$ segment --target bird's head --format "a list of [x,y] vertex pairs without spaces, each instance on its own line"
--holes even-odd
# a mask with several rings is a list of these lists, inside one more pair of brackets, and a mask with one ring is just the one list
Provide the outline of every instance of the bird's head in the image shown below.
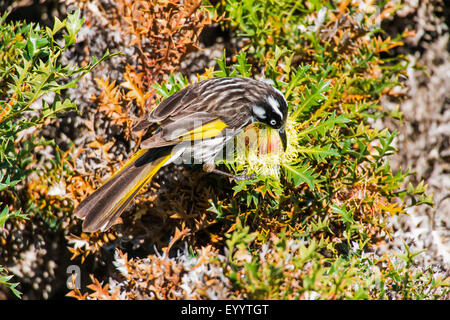
[[283,147],[284,152],[287,146],[287,139],[286,135],[285,128],[288,112],[288,105],[286,100],[281,92],[271,86],[270,89],[265,97],[252,107],[253,116],[256,122],[260,122],[278,131]]

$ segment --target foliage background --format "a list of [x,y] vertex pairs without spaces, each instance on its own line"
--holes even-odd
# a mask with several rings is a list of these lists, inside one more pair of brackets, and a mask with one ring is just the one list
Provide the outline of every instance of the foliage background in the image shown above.
[[[298,93],[308,88],[317,101],[312,110],[324,104],[333,111],[332,101],[325,103],[336,83],[327,86],[325,72],[313,64],[322,57],[330,58],[329,51],[337,53],[337,62],[351,57],[360,38],[351,19],[335,22],[338,27],[321,30],[331,40],[326,53],[319,53],[324,44],[313,40],[322,38],[316,29],[321,1],[307,1],[311,17],[299,15],[288,24],[277,11],[292,7],[294,1],[284,1],[284,6],[266,11],[275,29],[260,28],[266,20],[247,19],[235,1],[217,2],[215,11],[194,0],[182,8],[174,1],[141,1],[138,9],[128,1],[48,1],[4,3],[1,9],[14,6],[9,19],[30,19],[52,27],[52,16],[63,18],[76,7],[81,7],[85,22],[76,36],[77,44],[63,54],[62,64],[73,63],[83,66],[93,57],[101,58],[107,49],[124,54],[105,60],[62,95],[75,101],[79,112],[69,111],[27,133],[40,135],[53,144],[39,146],[33,156],[34,170],[23,183],[13,186],[20,193],[18,206],[11,202],[8,208],[27,214],[28,220],[10,217],[1,231],[2,249],[0,263],[4,283],[20,283],[17,287],[25,299],[64,297],[109,299],[122,298],[199,299],[210,298],[385,298],[448,298],[449,236],[448,113],[449,91],[448,14],[442,1],[390,1],[380,4],[387,9],[382,25],[387,48],[380,47],[379,58],[389,60],[402,55],[412,61],[406,68],[378,68],[378,61],[352,71],[373,75],[374,86],[362,87],[373,94],[364,103],[376,102],[382,92],[381,103],[385,111],[376,117],[362,116],[373,128],[401,130],[393,142],[398,151],[389,156],[393,171],[410,168],[418,172],[407,177],[414,187],[412,193],[423,193],[420,183],[423,179],[433,194],[434,206],[419,205],[406,209],[409,215],[395,214],[382,224],[376,215],[356,221],[343,205],[347,199],[362,200],[352,189],[337,194],[333,201],[339,204],[322,216],[304,219],[307,211],[294,212],[295,217],[276,215],[288,208],[260,215],[252,209],[251,201],[273,201],[252,192],[250,187],[205,174],[195,167],[170,167],[159,174],[124,218],[125,223],[107,234],[80,235],[80,222],[71,216],[72,208],[91,192],[135,150],[141,137],[129,129],[147,110],[146,99],[153,105],[172,91],[157,83],[170,83],[176,89],[199,77],[210,77],[220,58],[228,66],[238,63],[240,72],[248,72],[248,62],[254,74],[283,78],[290,65],[314,65],[306,84],[294,82],[293,96],[299,104],[306,99]],[[304,201],[308,196],[309,177],[293,177],[284,195]],[[82,289],[70,291],[66,286],[68,265],[80,265],[82,272]],[[337,10],[347,10],[353,20],[369,1],[337,1],[332,3]],[[378,212],[371,202],[365,207],[350,207],[360,213]],[[358,102],[358,92],[344,92],[348,103]],[[271,192],[278,189],[276,182],[256,181],[257,190],[269,182]],[[331,242],[347,238],[354,240],[338,248]],[[5,298],[15,297],[6,285],[0,289]],[[240,200],[237,205],[226,201],[236,191]],[[311,158],[312,165],[326,167],[321,158]],[[289,205],[310,208],[311,204],[285,201]],[[290,61],[283,48],[295,49]],[[328,214],[335,230],[327,232]],[[294,229],[299,225],[307,226],[300,235]],[[325,159],[337,151],[322,150]],[[312,46],[298,47],[298,38]],[[355,231],[359,224],[364,225],[365,234]],[[255,2],[243,1],[255,12]],[[312,30],[310,39],[302,38],[302,34]],[[398,104],[404,121],[398,121]],[[389,75],[377,83],[379,75]],[[243,47],[246,52],[246,61],[241,53]],[[365,84],[359,79],[354,87]],[[174,77],[179,72],[187,78]],[[392,227],[391,238],[385,235]],[[312,147],[326,147],[320,143]]]

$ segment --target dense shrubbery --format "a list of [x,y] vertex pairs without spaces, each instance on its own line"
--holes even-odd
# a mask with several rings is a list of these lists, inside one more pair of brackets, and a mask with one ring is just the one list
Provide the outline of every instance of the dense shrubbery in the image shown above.
[[[40,30],[32,26],[2,24],[2,35],[18,42],[2,42],[2,53],[15,62],[2,65],[1,97],[0,128],[2,132],[0,185],[3,203],[0,219],[3,243],[11,242],[10,232],[28,222],[20,219],[38,215],[48,230],[61,228],[63,218],[67,220],[64,233],[74,262],[92,259],[105,263],[109,257],[100,248],[114,252],[114,265],[119,274],[106,274],[99,280],[91,275],[90,294],[75,288],[68,295],[81,299],[150,298],[345,299],[419,299],[444,297],[448,281],[433,274],[433,270],[415,267],[413,253],[406,244],[402,254],[377,254],[376,246],[390,239],[389,216],[404,214],[406,207],[432,203],[423,183],[405,186],[403,182],[409,171],[391,171],[387,157],[395,151],[392,143],[397,133],[376,129],[372,124],[379,117],[401,118],[401,114],[382,110],[379,99],[384,95],[396,96],[395,87],[401,86],[407,61],[403,56],[391,56],[389,50],[401,44],[408,31],[392,39],[385,36],[378,26],[382,19],[396,9],[388,4],[357,6],[347,1],[242,1],[228,0],[211,7],[200,1],[170,2],[121,0],[95,15],[85,7],[91,28],[101,26],[122,39],[129,49],[121,63],[113,67],[122,73],[119,79],[95,78],[101,93],[91,98],[92,105],[84,106],[82,117],[88,120],[92,114],[101,114],[101,125],[88,127],[95,133],[92,140],[76,138],[63,152],[50,141],[37,139],[43,126],[52,126],[51,117],[75,104],[60,97],[61,91],[73,85],[100,61],[78,69],[60,66],[57,59],[74,41],[82,22],[75,13],[62,22],[57,19],[54,30]],[[189,84],[189,78],[177,73],[186,54],[196,49],[198,35],[214,21],[240,38],[242,46],[224,53],[215,70],[207,69],[197,79],[219,76],[247,76],[270,79],[289,101],[288,150],[283,154],[249,152],[244,162],[226,162],[223,167],[235,173],[254,172],[258,175],[253,180],[232,182],[203,174],[195,167],[184,169],[178,176],[160,175],[138,199],[133,213],[125,216],[123,226],[103,234],[81,234],[71,215],[71,209],[118,167],[120,156],[127,156],[137,149],[141,137],[129,129],[157,102]],[[51,91],[56,93],[53,103],[42,102],[30,115],[27,111],[35,100]],[[49,145],[55,157],[48,163],[39,162],[39,153],[32,151]],[[129,247],[143,251],[149,256],[129,258],[122,252]],[[67,30],[61,41],[54,40],[54,35],[60,30]],[[113,144],[124,141],[125,148],[114,149]],[[162,254],[152,253],[153,244]],[[2,277],[0,281],[9,283],[10,277]]]
[[[65,89],[72,87],[87,73],[103,60],[111,56],[108,52],[99,60],[95,59],[83,67],[60,64],[61,54],[76,42],[76,36],[83,22],[78,11],[61,21],[56,19],[53,28],[42,28],[38,25],[21,23],[21,22],[5,24],[6,12],[0,20],[0,108],[0,182],[1,202],[0,225],[4,243],[10,234],[4,227],[8,219],[14,218],[14,228],[21,228],[20,224],[27,223],[21,219],[29,219],[32,215],[49,222],[44,228],[51,228],[62,223],[52,215],[61,205],[60,199],[54,199],[49,203],[42,202],[32,196],[43,188],[47,188],[44,192],[52,197],[51,184],[61,180],[60,171],[65,164],[61,156],[61,151],[53,141],[45,139],[42,135],[44,128],[52,125],[52,119],[65,110],[77,108],[70,99],[62,99],[61,92]],[[38,153],[44,149],[54,153],[54,158],[45,164],[40,161]],[[33,183],[35,175],[45,175],[53,180],[46,180],[44,185],[38,185]],[[9,285],[16,295],[21,295],[15,288],[16,284],[9,284],[10,276],[2,275],[1,282]],[[3,243],[2,254],[7,254],[8,244]],[[66,200],[62,207],[70,208]],[[7,257],[2,257],[7,262]],[[17,241],[23,241],[20,237]],[[5,272],[2,267],[1,272]]]

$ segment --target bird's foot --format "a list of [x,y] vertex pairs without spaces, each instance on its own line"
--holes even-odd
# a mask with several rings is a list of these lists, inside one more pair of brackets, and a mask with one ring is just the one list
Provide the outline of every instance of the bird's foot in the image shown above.
[[254,179],[257,176],[254,173],[249,175],[248,174],[236,175],[231,174],[220,170],[215,168],[215,166],[208,166],[204,165],[204,170],[207,172],[209,172],[221,175],[233,179],[237,181],[242,181]]

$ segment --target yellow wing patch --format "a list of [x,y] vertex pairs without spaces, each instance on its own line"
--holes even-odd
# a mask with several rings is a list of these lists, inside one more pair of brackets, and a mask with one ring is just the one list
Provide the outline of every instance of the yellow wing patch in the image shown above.
[[118,175],[126,168],[138,158],[144,154],[147,150],[148,149],[140,149],[117,171],[104,182],[105,183],[106,183],[113,178]]
[[100,224],[101,224],[100,231],[111,222],[110,219],[112,219],[119,210],[121,211],[126,207],[122,207],[128,202],[126,201],[133,199],[142,188],[142,187],[148,183],[159,170],[170,158],[173,155],[170,153],[168,155],[158,159],[151,165],[149,164],[147,168],[142,173],[135,177],[133,182],[124,187],[120,195],[116,198],[110,200],[113,206],[102,215]]
[[170,158],[172,154],[166,156],[157,160],[158,162],[153,165],[155,166],[149,167],[149,171],[147,170],[143,172],[144,176],[139,175],[136,179],[136,183],[134,183],[130,189],[126,192],[124,196],[122,196],[116,205],[112,208],[111,212],[111,216],[120,208],[125,201],[131,197],[134,197],[139,190],[152,179],[152,178],[159,170]]
[[180,140],[198,140],[212,138],[217,136],[221,134],[221,132],[228,126],[222,120],[216,119],[192,130],[180,136]]

